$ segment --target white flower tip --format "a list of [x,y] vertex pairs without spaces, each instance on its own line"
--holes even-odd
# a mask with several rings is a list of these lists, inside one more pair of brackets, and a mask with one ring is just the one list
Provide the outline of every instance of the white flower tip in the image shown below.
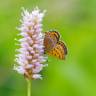
[[39,10],[38,6],[36,6],[34,10]]
[[34,79],[42,79],[41,75],[39,74],[35,74],[31,77]]
[[43,67],[48,67],[48,64],[44,64]]
[[13,70],[16,70],[18,73],[23,74],[25,73],[25,71],[23,67],[14,65]]

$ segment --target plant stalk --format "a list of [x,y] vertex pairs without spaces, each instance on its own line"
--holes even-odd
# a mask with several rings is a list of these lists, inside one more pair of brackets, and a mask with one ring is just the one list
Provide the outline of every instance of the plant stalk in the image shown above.
[[31,80],[29,79],[27,79],[27,96],[31,96]]

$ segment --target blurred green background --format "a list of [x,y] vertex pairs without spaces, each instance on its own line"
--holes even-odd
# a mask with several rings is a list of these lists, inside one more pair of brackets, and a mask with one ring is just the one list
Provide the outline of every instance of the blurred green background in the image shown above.
[[66,42],[68,49],[68,54],[65,61],[59,60],[57,58],[51,57],[48,58],[48,62],[49,66],[42,71],[43,76],[43,80],[38,80],[32,81],[32,96],[96,96],[96,0],[5,0],[0,0],[0,96],[27,96],[26,93],[26,82],[23,76],[13,71],[14,57],[16,48],[14,39],[18,33],[18,30],[16,30],[16,27],[20,25],[19,19],[21,18],[21,7],[23,7],[29,10],[30,12],[34,7],[38,6],[41,10],[45,9],[47,10],[43,23],[43,31],[47,31],[51,29],[55,29],[59,31],[61,35],[61,39]]

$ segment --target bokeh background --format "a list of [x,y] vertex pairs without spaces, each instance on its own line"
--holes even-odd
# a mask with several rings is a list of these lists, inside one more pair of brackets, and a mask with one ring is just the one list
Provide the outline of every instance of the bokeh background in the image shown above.
[[15,72],[12,68],[13,68],[15,51],[16,48],[14,39],[18,33],[18,30],[16,30],[16,27],[20,25],[19,19],[21,18],[21,7],[23,7],[29,10],[30,12],[34,7],[38,6],[41,10],[45,9],[47,10],[43,23],[43,31],[47,31],[51,29],[55,29],[59,31],[61,35],[61,40],[62,40],[67,43],[66,44],[68,48],[68,55],[66,56],[66,60],[63,61],[53,57],[48,57],[48,62],[49,66],[42,71],[43,76],[43,80],[38,80],[32,81],[32,96],[96,96],[96,0],[0,0],[0,96],[27,96],[26,93],[26,85],[27,87],[26,81],[23,76],[20,75]]

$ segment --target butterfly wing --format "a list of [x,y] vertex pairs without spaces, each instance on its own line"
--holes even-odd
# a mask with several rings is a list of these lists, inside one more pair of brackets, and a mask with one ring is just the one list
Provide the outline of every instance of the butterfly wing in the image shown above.
[[54,48],[48,52],[48,54],[56,57],[63,60],[64,58],[65,60],[65,56],[67,55],[67,48],[63,42],[62,41],[58,41],[58,42]]
[[59,41],[60,35],[57,31],[49,31],[49,33],[55,37],[56,37],[57,41]]
[[50,32],[45,32],[44,44],[45,48],[45,53],[53,49],[56,45],[59,40],[60,36],[58,32],[54,31],[48,31]]
[[64,54],[67,55],[67,48],[64,42],[60,41],[57,43],[62,46],[64,51]]

